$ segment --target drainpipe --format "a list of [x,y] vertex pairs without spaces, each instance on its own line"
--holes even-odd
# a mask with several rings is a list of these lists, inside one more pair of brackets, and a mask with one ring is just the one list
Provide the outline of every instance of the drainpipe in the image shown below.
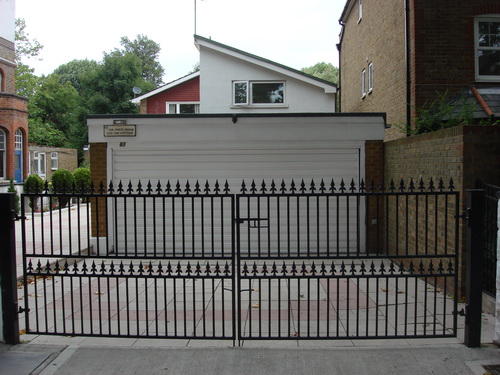
[[340,20],[339,19],[339,23],[341,27],[340,40],[340,42],[336,45],[338,52],[339,57],[338,72],[337,97],[338,105],[338,112],[342,112],[341,107],[341,55],[341,46],[345,24]]
[[410,57],[411,59],[410,46],[410,25],[409,4],[409,0],[405,0],[405,23],[406,55],[406,115],[406,119],[407,123],[406,128],[406,135],[409,136],[411,128],[411,76],[410,72],[411,68],[411,64]]

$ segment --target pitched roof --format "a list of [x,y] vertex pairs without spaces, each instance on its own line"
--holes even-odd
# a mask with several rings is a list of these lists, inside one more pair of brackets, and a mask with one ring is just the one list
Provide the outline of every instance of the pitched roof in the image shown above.
[[197,71],[196,71],[178,79],[164,85],[156,89],[146,93],[131,100],[132,103],[136,104],[140,104],[140,101],[172,88],[184,83],[199,76],[201,72]]
[[454,107],[452,113],[456,115],[467,109],[472,108],[473,110],[473,119],[482,119],[489,118],[493,116],[496,118],[500,117],[500,87],[483,87],[479,88],[473,87],[470,89],[466,90],[456,97],[449,101],[450,105]]
[[275,62],[223,44],[195,34],[195,44],[198,49],[202,46],[219,52],[257,65],[296,79],[324,89],[326,93],[337,93],[337,86],[335,83],[324,80],[303,72]]

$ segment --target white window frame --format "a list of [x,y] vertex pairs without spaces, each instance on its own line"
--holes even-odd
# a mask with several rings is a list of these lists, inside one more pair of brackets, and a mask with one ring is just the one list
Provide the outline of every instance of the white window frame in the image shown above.
[[33,156],[33,173],[34,173],[38,175],[43,179],[47,178],[46,177],[46,154],[42,152],[40,152],[34,151]]
[[[169,114],[181,114],[180,111],[180,106],[183,105],[195,105],[195,113],[193,114],[198,114],[200,110],[200,102],[166,102],[166,113]],[[175,105],[176,107],[176,112],[174,113],[170,113],[170,107],[171,105]]]
[[57,170],[58,168],[58,152],[51,152],[51,170]]
[[368,94],[370,94],[373,90],[373,63],[370,63],[368,67]]
[[23,138],[22,131],[19,129],[17,129],[15,133],[15,150],[21,150],[22,152],[23,146]]
[[367,93],[366,90],[366,69],[363,69],[362,72],[362,90],[362,98],[365,98]]
[[358,0],[358,24],[361,21],[362,17],[363,9],[362,4],[362,0]]
[[479,22],[500,22],[500,15],[495,16],[480,16],[475,18],[474,23],[475,62],[475,76],[477,81],[486,82],[496,82],[500,79],[500,75],[479,75],[479,50],[492,51],[500,51],[500,47],[487,47],[479,46]]
[[[236,107],[246,106],[257,107],[273,107],[271,108],[280,107],[286,107],[286,81],[277,80],[269,81],[263,81],[259,80],[251,81],[244,81],[241,80],[237,81],[232,81],[232,105]],[[253,86],[260,84],[276,84],[283,85],[283,103],[253,103]],[[246,84],[246,102],[236,103],[235,99],[236,85],[238,84]]]

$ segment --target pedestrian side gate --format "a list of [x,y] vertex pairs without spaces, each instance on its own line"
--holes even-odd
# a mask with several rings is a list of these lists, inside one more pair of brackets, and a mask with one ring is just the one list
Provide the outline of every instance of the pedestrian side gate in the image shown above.
[[338,182],[272,183],[242,185],[238,194],[231,193],[228,185],[172,184],[122,185],[84,189],[28,191],[22,196],[23,304],[25,330],[33,334],[115,337],[249,340],[254,339],[332,339],[438,337],[456,336],[457,329],[458,197],[452,185],[415,183],[381,186]]

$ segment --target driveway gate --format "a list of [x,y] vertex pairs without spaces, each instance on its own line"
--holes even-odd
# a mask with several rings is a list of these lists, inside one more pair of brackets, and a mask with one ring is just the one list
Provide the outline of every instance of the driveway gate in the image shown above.
[[[33,334],[70,335],[117,337],[250,340],[255,339],[329,339],[438,337],[457,336],[457,299],[458,193],[449,187],[409,183],[380,187],[330,182],[273,183],[242,185],[239,194],[232,194],[227,185],[172,184],[112,186],[86,190],[27,192],[23,195],[23,275],[25,330]],[[63,207],[64,198],[70,198],[72,207]]]

